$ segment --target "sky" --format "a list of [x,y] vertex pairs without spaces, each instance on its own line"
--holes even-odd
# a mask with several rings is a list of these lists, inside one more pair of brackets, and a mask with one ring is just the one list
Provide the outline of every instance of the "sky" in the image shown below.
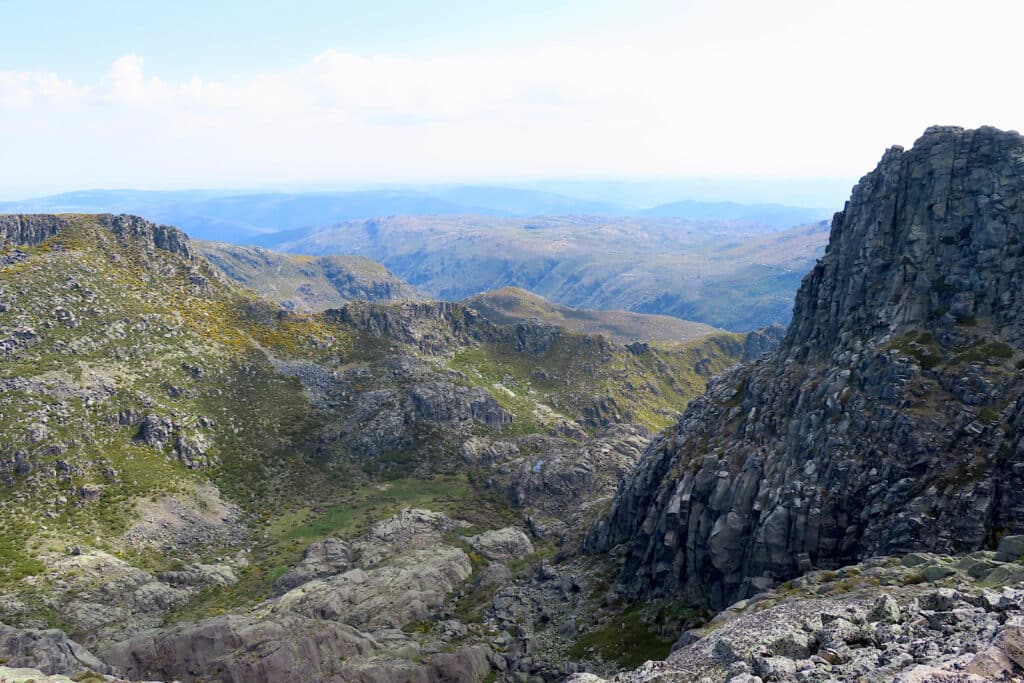
[[0,199],[88,188],[339,188],[380,183],[522,183],[545,180],[659,180],[675,178],[857,178],[870,170],[891,144],[910,146],[929,124],[1024,128],[1024,88],[1020,87],[1019,27],[1024,25],[1024,3],[1019,0],[856,0],[676,0],[483,2],[404,0],[289,2],[246,0],[151,2],[0,0],[0,150]]

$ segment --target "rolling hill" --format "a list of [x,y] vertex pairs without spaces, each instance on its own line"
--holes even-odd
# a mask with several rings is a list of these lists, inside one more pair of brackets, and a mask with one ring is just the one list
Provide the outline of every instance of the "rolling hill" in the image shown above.
[[467,298],[463,304],[494,322],[501,324],[537,320],[576,332],[587,334],[601,334],[611,339],[624,343],[636,341],[666,341],[682,342],[691,341],[724,331],[711,326],[662,315],[633,313],[626,311],[600,311],[575,309],[550,302],[542,297],[514,287],[508,287]]

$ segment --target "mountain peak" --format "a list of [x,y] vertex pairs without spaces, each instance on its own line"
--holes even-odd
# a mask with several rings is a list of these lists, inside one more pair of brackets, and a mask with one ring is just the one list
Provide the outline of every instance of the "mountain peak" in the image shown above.
[[982,317],[991,320],[997,331],[1016,341],[1024,340],[1024,301],[1013,300],[1015,265],[1022,256],[1020,237],[1024,225],[1024,136],[990,127],[971,130],[953,126],[931,126],[909,151],[898,147],[889,148],[876,168],[859,181],[844,209],[834,217],[827,253],[802,283],[785,347],[798,358],[819,357],[912,327],[949,329],[959,321]]
[[621,582],[634,594],[682,592],[688,599],[718,608],[813,568],[836,568],[868,557],[920,550],[950,554],[992,547],[1002,534],[1024,531],[1024,385],[1019,368],[1024,367],[1024,184],[1024,137],[992,128],[931,128],[909,151],[892,147],[854,189],[848,204],[833,220],[828,250],[801,285],[785,341],[776,353],[718,377],[675,426],[656,440],[620,489],[608,519],[593,533],[590,547],[604,549],[625,541],[630,549]]

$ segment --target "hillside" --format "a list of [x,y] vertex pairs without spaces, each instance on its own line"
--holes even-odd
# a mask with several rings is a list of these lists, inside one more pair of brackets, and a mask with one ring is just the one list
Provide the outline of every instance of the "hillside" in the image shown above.
[[474,296],[464,300],[463,304],[494,322],[504,324],[533,320],[537,320],[583,334],[601,334],[621,343],[629,343],[635,341],[690,341],[723,331],[707,325],[683,320],[669,316],[633,313],[625,311],[603,311],[579,310],[551,303],[544,298],[514,287],[508,287]]
[[[766,612],[746,625],[759,630],[750,640],[715,643],[693,633],[662,669],[658,681],[687,681],[705,674],[724,681],[724,663],[706,658],[709,651],[738,653],[745,667],[793,673],[808,656],[825,657],[830,668],[811,667],[806,680],[857,680],[868,671],[879,680],[996,680],[1018,680],[1019,671],[1006,654],[1016,627],[1004,630],[979,602],[977,623],[962,630],[951,615],[984,587],[1020,586],[1019,564],[994,570],[1021,557],[1024,526],[1024,380],[1024,301],[1018,296],[1024,275],[1024,136],[993,129],[929,128],[910,150],[893,146],[855,188],[846,208],[833,219],[827,254],[804,279],[783,345],[771,354],[719,376],[674,426],[655,439],[619,490],[611,512],[590,537],[589,548],[603,552],[618,546],[625,559],[619,582],[625,592],[645,600],[672,594],[716,610],[735,604],[737,612],[764,596],[781,603],[810,580],[795,578],[813,569],[828,570],[817,578],[826,581],[845,571],[838,593],[859,592],[859,598],[840,607],[821,605]],[[941,589],[890,611],[884,629],[857,637],[853,630],[874,628],[868,611],[887,575],[884,566],[914,567],[916,573],[902,584],[950,581],[958,590]],[[814,626],[812,614],[844,614],[853,631],[840,635]],[[801,645],[765,654],[788,627],[808,634]],[[902,654],[911,638],[928,645],[928,656]],[[1016,602],[1006,604],[1020,620],[1021,592],[1010,591]],[[912,665],[929,663],[913,678]],[[656,680],[640,672],[630,680]],[[775,594],[763,592],[787,580]]]
[[192,241],[198,252],[230,278],[254,290],[266,298],[280,304],[286,309],[299,312],[322,311],[353,300],[376,301],[419,300],[419,295],[413,288],[392,274],[384,267],[364,257],[339,255],[316,257],[283,254],[256,247],[246,247],[218,242],[197,241]]
[[[541,623],[525,612],[501,617],[513,637],[495,644],[489,611],[496,592],[532,579],[543,561],[572,552],[654,430],[667,426],[713,375],[778,343],[770,334],[718,334],[692,342],[626,348],[606,339],[530,322],[500,326],[460,304],[355,302],[316,315],[290,312],[226,278],[181,231],[128,215],[0,215],[0,532],[0,666],[44,668],[49,673],[81,674],[84,669],[148,680],[276,681],[285,675],[338,681],[481,680],[500,662],[517,664]],[[556,650],[524,668],[565,669],[574,637],[568,632]]]
[[457,216],[414,217],[402,216],[361,221],[261,238],[262,244],[275,250],[306,254],[357,253],[381,262],[401,278],[432,297],[457,301],[483,292],[510,286],[525,289],[561,305],[590,310],[617,310],[668,315],[734,331],[744,331],[790,320],[792,297],[802,277],[824,250],[828,228],[818,225],[769,233],[740,223],[699,222],[671,219],[568,217],[540,217],[526,220]]

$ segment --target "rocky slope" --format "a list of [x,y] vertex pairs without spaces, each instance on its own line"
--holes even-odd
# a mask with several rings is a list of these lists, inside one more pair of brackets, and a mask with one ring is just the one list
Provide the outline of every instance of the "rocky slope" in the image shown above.
[[859,182],[844,210],[834,218],[827,253],[803,281],[785,341],[771,356],[723,374],[674,426],[656,439],[618,493],[612,512],[589,541],[594,551],[629,544],[622,583],[632,595],[676,594],[717,609],[814,568],[835,568],[873,556],[910,552],[964,553],[993,547],[1004,534],[1024,531],[1023,367],[1024,273],[1024,138],[1010,131],[931,127],[911,150],[888,149],[877,168]]
[[[1017,562],[1024,537],[1006,537],[1008,556],[986,550],[959,558],[917,553],[898,558],[875,558],[834,571],[815,571],[731,606],[702,627],[683,632],[666,661],[648,662],[635,670],[611,678],[614,683],[680,683],[718,681],[734,683],[856,681],[863,683],[974,683],[1024,680],[1024,568]],[[574,683],[602,683],[598,676],[582,674],[569,679]]]
[[[0,216],[0,619],[13,635],[0,641],[0,659],[47,675],[79,674],[83,668],[120,677],[273,681],[292,669],[311,681],[479,680],[500,665],[551,676],[567,672],[564,649],[542,659],[525,653],[538,623],[525,613],[495,631],[485,625],[494,591],[517,582],[532,586],[537,562],[570,552],[640,453],[651,432],[670,423],[713,374],[778,342],[774,332],[714,335],[691,344],[621,344],[539,323],[497,324],[459,304],[352,302],[316,315],[291,312],[238,285],[209,263],[183,233],[130,216]],[[35,655],[51,650],[30,644],[53,640],[63,659]]]
[[264,297],[292,311],[303,312],[323,311],[353,300],[378,301],[419,300],[420,296],[413,288],[395,276],[383,266],[364,257],[339,255],[308,257],[279,253],[260,248],[235,245],[220,242],[192,241],[198,252],[230,278],[256,291]]

